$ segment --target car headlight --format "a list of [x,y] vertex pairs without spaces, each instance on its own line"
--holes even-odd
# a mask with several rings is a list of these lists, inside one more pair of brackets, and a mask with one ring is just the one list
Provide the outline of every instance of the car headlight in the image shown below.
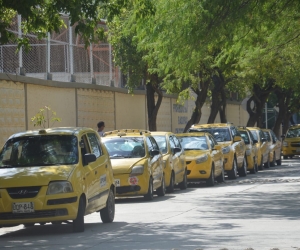
[[59,194],[64,193],[68,193],[73,192],[73,188],[71,183],[67,181],[53,181],[55,182],[50,182],[48,187],[47,194],[48,195]]
[[230,151],[230,146],[225,146],[227,147],[222,148],[222,153],[225,154],[229,153]]
[[283,144],[282,145],[286,147],[288,146],[288,142],[287,141],[283,141]]
[[251,155],[251,149],[247,149],[246,152],[247,157],[248,156]]
[[196,164],[202,163],[206,161],[207,161],[208,157],[208,155],[206,154],[196,159]]
[[137,165],[139,166],[134,166],[131,171],[130,175],[132,176],[139,175],[143,174],[144,170],[144,166],[142,165]]

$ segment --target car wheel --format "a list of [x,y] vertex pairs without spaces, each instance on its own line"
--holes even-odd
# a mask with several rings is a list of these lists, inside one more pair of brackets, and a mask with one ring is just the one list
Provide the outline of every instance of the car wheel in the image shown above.
[[153,200],[153,182],[152,177],[150,177],[149,182],[148,190],[147,194],[144,195],[145,200]]
[[75,220],[73,220],[73,232],[84,232],[84,221],[85,205],[84,199],[82,196],[79,201],[78,212],[77,211],[77,216]]
[[244,177],[247,176],[247,166],[246,159],[244,156],[243,165],[242,167],[238,169],[238,173],[240,177]]
[[254,164],[253,169],[250,169],[250,173],[252,174],[256,174],[258,167],[256,162],[255,164],[255,158],[253,158],[253,160]]
[[276,160],[276,155],[274,151],[273,157],[273,161],[271,163],[270,161],[270,166],[273,166],[271,167],[275,166]]
[[167,188],[167,192],[170,193],[174,192],[175,180],[174,172],[171,173],[170,184]]
[[264,165],[265,168],[270,168],[270,160],[268,156],[268,159],[266,163]]
[[184,173],[183,180],[180,184],[179,182],[179,187],[182,191],[183,190],[187,189],[187,170],[185,169]]
[[115,199],[113,191],[110,188],[109,192],[108,199],[107,197],[106,207],[100,210],[100,216],[103,223],[108,223],[113,222],[115,214]]
[[157,195],[160,196],[164,196],[166,192],[165,181],[165,179],[164,174],[161,182],[161,186],[156,190]]
[[206,185],[211,187],[212,186],[216,185],[215,184],[214,169],[212,165],[211,170],[211,171],[209,179],[206,180]]
[[264,170],[263,157],[262,155],[261,160],[259,167],[259,170]]
[[237,171],[238,173],[237,168],[237,163],[235,157],[233,160],[232,168],[229,172],[228,170],[228,178],[232,180],[237,178]]
[[222,171],[221,175],[216,178],[217,182],[220,183],[225,182],[225,175],[224,166],[222,167]]

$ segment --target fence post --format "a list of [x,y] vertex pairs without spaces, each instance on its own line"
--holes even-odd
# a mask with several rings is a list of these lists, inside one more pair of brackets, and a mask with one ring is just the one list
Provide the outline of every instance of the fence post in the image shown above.
[[[23,49],[21,46],[18,53],[19,61],[19,67],[17,69],[17,74],[20,75],[25,75],[25,69],[23,67]],[[18,22],[18,38],[22,38],[22,32],[21,23],[22,19],[21,15],[18,14],[17,18]]]
[[76,80],[76,78],[74,74],[73,55],[73,42],[72,29],[71,22],[69,19],[69,26],[68,24],[69,32],[69,47],[70,55],[69,53],[70,59],[69,57],[70,63],[70,70],[71,78],[71,82],[75,82]]

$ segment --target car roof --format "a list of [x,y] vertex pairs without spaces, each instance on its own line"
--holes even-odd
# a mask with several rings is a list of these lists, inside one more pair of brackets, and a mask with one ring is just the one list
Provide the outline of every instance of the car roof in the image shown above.
[[210,124],[195,124],[190,127],[193,128],[203,128],[218,127],[226,127],[233,126],[233,124],[231,123],[214,123]]
[[119,130],[114,130],[105,132],[103,136],[104,138],[119,137],[132,137],[132,136],[136,137],[140,137],[147,136],[151,135],[150,131],[146,130],[138,129],[121,129]]
[[191,132],[187,133],[182,133],[174,134],[179,137],[194,136],[199,136],[199,137],[201,136],[210,135],[209,133],[205,132]]
[[261,130],[261,128],[257,127],[246,127],[247,129],[252,130]]
[[9,139],[14,138],[28,136],[48,135],[73,135],[71,134],[77,135],[79,132],[84,131],[90,131],[96,132],[96,131],[90,128],[84,127],[53,127],[55,128],[50,128],[31,130],[20,132],[14,134],[9,137]]
[[151,135],[174,135],[174,133],[173,132],[161,131],[151,131]]

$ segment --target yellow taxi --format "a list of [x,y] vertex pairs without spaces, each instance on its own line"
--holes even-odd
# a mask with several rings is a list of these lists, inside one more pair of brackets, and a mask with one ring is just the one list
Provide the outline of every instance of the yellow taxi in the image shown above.
[[249,170],[251,174],[255,174],[258,170],[258,166],[257,162],[258,156],[258,149],[257,142],[254,138],[251,132],[245,127],[238,127],[239,132],[245,143],[246,147],[246,156],[247,166],[247,170]]
[[287,131],[286,135],[284,137],[283,135],[282,150],[282,154],[284,159],[286,159],[289,157],[291,158],[296,155],[300,155],[300,124],[295,124],[297,125],[292,125]]
[[173,192],[175,185],[178,185],[180,189],[187,189],[187,170],[186,166],[184,150],[175,134],[171,132],[151,132],[151,134],[155,139],[158,144],[160,150],[163,155],[164,169],[164,174],[165,178],[166,188],[169,193]]
[[108,151],[111,160],[116,187],[116,197],[133,196],[141,196],[143,195],[146,200],[152,200],[155,189],[158,196],[164,196],[166,191],[163,158],[156,141],[149,131],[137,129],[120,129],[122,130],[117,130],[105,132],[102,140]]
[[224,157],[225,167],[225,171],[227,174],[229,179],[236,179],[237,175],[242,176],[246,176],[247,174],[246,152],[246,148],[245,143],[238,131],[237,127],[230,123],[215,123],[213,124],[195,124],[187,131],[192,132],[207,132],[211,134],[215,139],[218,143],[222,145],[222,150]]
[[179,139],[181,144],[185,151],[186,162],[187,166],[187,178],[188,182],[197,182],[205,180],[208,187],[209,186],[214,186],[216,180],[219,182],[224,182],[225,178],[224,165],[222,150],[222,147],[216,141],[211,134],[207,133],[188,133],[176,134]]
[[97,132],[89,128],[69,127],[53,128],[22,132],[12,135],[7,141],[0,152],[0,226],[12,226],[22,224],[27,227],[38,223],[42,225],[49,222],[57,224],[71,220],[74,232],[84,232],[84,215],[100,211],[100,216],[103,222],[112,222],[115,214],[115,187],[111,163],[108,153]]
[[281,165],[281,142],[276,136],[274,132],[270,129],[262,129],[263,132],[269,144],[269,152],[270,150],[269,156],[270,166],[275,166],[275,164],[280,165]]
[[257,127],[247,127],[247,129],[249,129],[252,134],[254,138],[257,142],[258,150],[258,164],[259,170],[263,170],[265,166],[265,168],[269,168],[270,166],[270,159],[269,154],[270,152],[268,143],[263,132],[261,128]]

